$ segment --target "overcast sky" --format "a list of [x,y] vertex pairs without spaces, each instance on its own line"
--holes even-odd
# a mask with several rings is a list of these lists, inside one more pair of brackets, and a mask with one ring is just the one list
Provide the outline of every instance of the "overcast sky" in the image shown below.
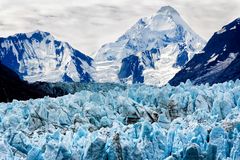
[[218,30],[224,25],[230,22],[240,16],[240,0],[157,0],[0,0],[0,36],[6,36],[21,32],[30,32],[37,29],[50,32],[58,39],[69,42],[72,46],[89,55],[93,52],[100,48],[103,44],[114,41],[135,23],[140,18],[150,16],[159,10],[162,6],[169,5],[175,8],[181,15],[186,22],[191,26],[193,30],[206,40],[208,40],[214,32]]

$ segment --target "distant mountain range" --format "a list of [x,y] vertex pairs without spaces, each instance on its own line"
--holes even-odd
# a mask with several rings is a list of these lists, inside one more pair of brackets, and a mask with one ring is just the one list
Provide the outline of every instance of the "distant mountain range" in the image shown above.
[[73,48],[67,43],[56,40],[50,33],[39,31],[34,31],[36,32],[18,34],[4,38],[0,38],[0,59],[1,63],[14,71],[18,74],[20,78],[29,82],[34,82],[38,81],[47,82],[71,82],[75,81],[82,82],[89,82],[93,81],[91,76],[89,72],[93,69],[92,66],[93,59],[77,50]]
[[103,82],[121,82],[134,83],[157,84],[161,85],[165,84],[192,58],[194,54],[199,53],[205,45],[205,43],[184,21],[176,10],[168,5],[160,9],[156,14],[149,18],[145,18],[141,19],[122,36],[115,42],[103,45],[101,49],[97,51],[94,58],[95,62],[96,72],[92,75],[96,81]]
[[[41,87],[48,86],[48,83],[63,82],[91,82],[130,83],[143,83],[153,85],[165,85],[168,81],[172,85],[176,85],[189,79],[195,84],[206,83],[212,84],[240,78],[240,65],[239,61],[240,41],[240,19],[237,19],[231,23],[225,26],[219,31],[214,34],[205,47],[205,43],[183,20],[177,11],[169,6],[165,6],[150,18],[142,18],[115,42],[103,45],[95,54],[94,59],[71,47],[68,43],[56,40],[50,33],[41,31],[17,34],[6,38],[0,38],[0,57],[1,67],[10,69],[18,75],[18,80],[23,80],[32,83],[37,82],[48,82]],[[58,95],[66,94],[63,89],[57,93]],[[44,93],[43,95],[50,95],[49,87],[48,88],[48,94]],[[12,78],[6,75],[5,79]],[[38,83],[36,87],[41,90]],[[56,94],[54,90],[51,96]]]
[[220,83],[231,80],[235,80],[240,78],[240,18],[238,18],[215,33],[208,42],[204,48],[202,54],[196,54],[184,67],[181,71],[177,73],[173,79],[168,82],[172,85],[177,85],[181,82],[185,82],[189,78],[194,84],[209,83],[209,84]]

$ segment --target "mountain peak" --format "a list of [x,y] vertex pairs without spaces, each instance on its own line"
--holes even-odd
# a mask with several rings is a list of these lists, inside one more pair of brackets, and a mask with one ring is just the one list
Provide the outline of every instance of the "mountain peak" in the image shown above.
[[239,17],[233,21],[234,23],[240,25],[240,17]]
[[43,38],[44,37],[51,35],[49,32],[42,31],[37,29],[37,30],[30,32],[26,33],[27,37],[33,37],[35,34],[35,36],[38,35],[39,36],[40,34]]
[[234,27],[239,27],[240,25],[240,18],[238,18],[236,19],[232,22],[229,24],[223,27],[230,28],[230,29]]
[[[156,84],[163,85],[176,74],[175,73],[179,71],[179,68],[183,66],[187,61],[191,59],[194,54],[200,51],[205,43],[184,21],[176,10],[169,6],[164,6],[156,13],[153,16],[141,19],[115,42],[104,45],[95,55],[95,64],[96,72],[94,73],[95,79],[99,82],[116,82],[135,83]],[[109,80],[109,76],[102,75],[102,72],[106,72],[114,78]],[[168,72],[166,72],[166,68],[169,68]]]
[[230,32],[235,30],[235,31],[239,29],[240,27],[240,18],[238,18],[236,19],[230,23],[221,28],[220,30],[215,33],[219,34],[223,34],[230,31]]
[[[30,82],[42,81],[45,82],[50,82],[67,81],[71,78],[71,81],[86,82],[93,81],[88,71],[90,71],[92,63],[92,58],[87,56],[79,51],[71,47],[68,43],[60,41],[54,38],[50,33],[38,30],[32,32],[26,33],[19,33],[9,37],[5,38],[0,38],[0,59],[1,63],[5,65],[9,68],[16,72],[21,78]],[[67,79],[66,80],[66,76],[71,77]]]
[[39,42],[43,40],[44,38],[49,36],[54,37],[48,32],[47,32],[39,30],[35,30],[35,31],[24,33],[17,33],[12,36],[5,37],[8,38],[16,38],[20,40],[33,39],[35,39],[39,41]]
[[37,33],[42,34],[47,33],[49,33],[44,31],[37,29],[31,32],[28,33]]
[[175,15],[180,15],[173,7],[169,6],[164,6],[160,8],[160,11],[159,9],[157,13],[160,14],[168,15],[172,15],[177,14]]

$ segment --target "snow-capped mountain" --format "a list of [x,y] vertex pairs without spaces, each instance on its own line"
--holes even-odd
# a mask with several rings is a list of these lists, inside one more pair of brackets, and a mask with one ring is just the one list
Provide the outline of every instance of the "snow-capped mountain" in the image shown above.
[[101,49],[97,51],[94,58],[95,62],[96,72],[92,75],[96,81],[103,82],[126,82],[135,83],[158,84],[162,85],[168,82],[180,69],[184,65],[192,58],[194,54],[199,52],[203,47],[205,43],[184,21],[176,10],[169,6],[164,6],[156,14],[149,18],[145,18],[141,19],[122,36],[115,42],[103,45]]
[[29,33],[19,34],[5,38],[0,38],[0,59],[1,63],[5,65],[17,73],[21,78],[30,82],[40,81],[53,82],[65,81],[69,82],[73,81],[84,82],[88,82],[93,81],[89,73],[92,69],[92,58],[85,55],[77,50],[73,48],[67,43],[56,40],[50,33],[39,31]]
[[225,26],[220,30],[214,34],[205,47],[202,54],[195,55],[186,65],[170,82],[171,85],[177,85],[181,82],[185,82],[189,78],[194,84],[207,83],[211,84],[215,83],[219,83],[231,80],[235,80],[240,78],[240,17],[229,24]]

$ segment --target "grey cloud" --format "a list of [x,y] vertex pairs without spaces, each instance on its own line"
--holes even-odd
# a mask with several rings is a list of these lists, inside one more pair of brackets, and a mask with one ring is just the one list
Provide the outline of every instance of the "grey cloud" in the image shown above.
[[201,36],[207,39],[217,30],[223,26],[236,18],[240,15],[240,4],[239,0],[203,0],[199,1],[191,0],[113,0],[87,0],[89,1],[81,0],[50,0],[39,0],[0,0],[0,36],[5,36],[13,34],[17,32],[28,32],[38,29],[50,32],[55,36],[61,40],[66,41],[85,53],[90,54],[100,48],[100,46],[108,42],[114,41],[125,32],[140,18],[152,15],[164,5],[170,5],[177,9],[182,16],[193,29]]

